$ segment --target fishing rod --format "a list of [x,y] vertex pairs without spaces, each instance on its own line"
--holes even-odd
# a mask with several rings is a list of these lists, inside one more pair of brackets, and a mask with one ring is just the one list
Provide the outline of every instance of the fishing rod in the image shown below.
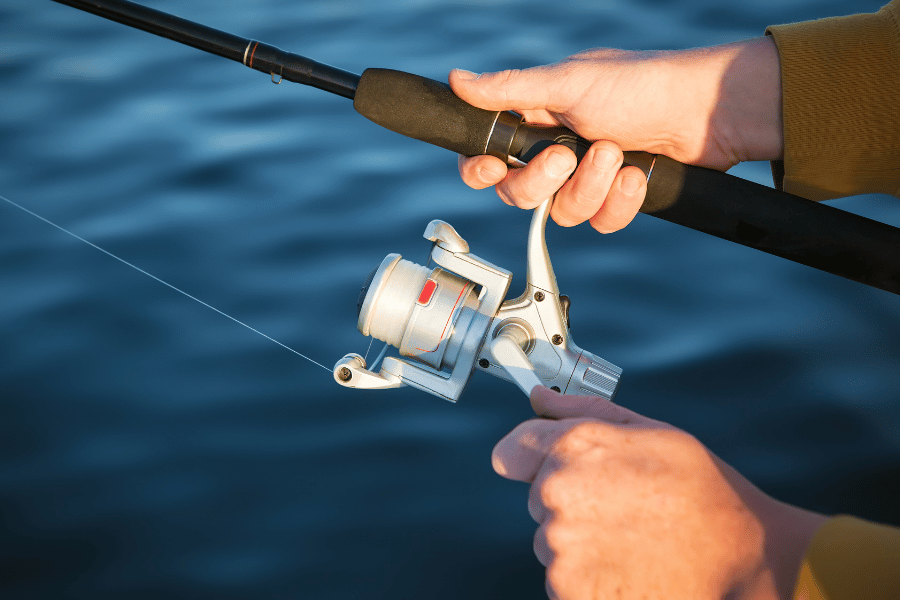
[[[315,87],[351,99],[356,111],[372,121],[395,132],[469,156],[490,154],[519,167],[550,145],[563,144],[574,151],[580,162],[591,143],[564,127],[545,127],[526,124],[520,115],[510,111],[486,111],[463,102],[442,82],[395,70],[371,68],[358,75],[250,39],[246,39],[125,0],[53,0],[241,63],[248,67],[270,75],[274,84],[286,80]],[[682,164],[667,157],[640,152],[625,152],[625,164],[638,166],[647,176],[647,194],[640,212],[899,295],[900,292],[900,232],[898,228],[714,170]]]

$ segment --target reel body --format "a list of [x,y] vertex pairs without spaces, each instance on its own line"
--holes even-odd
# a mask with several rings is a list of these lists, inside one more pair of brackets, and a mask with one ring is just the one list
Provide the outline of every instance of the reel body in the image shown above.
[[470,253],[468,244],[449,224],[438,220],[430,222],[423,236],[434,243],[430,259],[438,266],[430,269],[402,259],[398,254],[387,255],[360,294],[358,330],[398,349],[402,358],[386,357],[378,374],[367,369],[364,358],[357,354],[347,354],[333,368],[335,380],[343,386],[366,389],[390,388],[410,385],[455,403],[464,390],[472,371],[476,368],[516,384],[528,395],[535,386],[544,385],[566,394],[591,394],[612,400],[622,369],[578,347],[571,338],[568,325],[569,298],[560,295],[547,250],[544,233],[552,199],[534,210],[527,246],[527,283],[523,295],[504,302],[513,274]]

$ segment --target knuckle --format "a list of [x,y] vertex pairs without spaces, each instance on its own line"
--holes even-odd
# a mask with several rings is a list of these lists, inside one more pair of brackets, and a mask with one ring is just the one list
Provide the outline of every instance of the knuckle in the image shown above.
[[573,227],[579,224],[582,221],[578,221],[569,218],[565,216],[561,215],[559,211],[550,212],[554,222],[561,227]]
[[603,219],[599,219],[590,222],[592,226],[598,233],[604,234],[608,234],[613,233],[622,229],[623,227],[618,226],[614,224],[609,224]]
[[541,528],[543,532],[542,536],[550,550],[557,549],[563,549],[567,548],[572,536],[569,533],[568,528],[557,521],[551,520],[543,525]]
[[582,216],[583,209],[579,211],[578,207],[573,207],[568,194],[563,194],[563,189],[557,194],[551,209],[551,216],[556,223],[563,227],[571,227],[579,224],[586,220],[591,215]]
[[600,193],[595,190],[586,190],[583,185],[578,185],[573,183],[573,185],[564,187],[557,196],[557,200],[560,204],[560,208],[568,217],[578,219],[579,224],[593,215],[601,208],[604,198]]
[[549,600],[558,600],[559,596],[556,593],[554,589],[550,580],[549,575],[545,576],[545,591],[547,595]]
[[507,84],[514,80],[520,74],[521,70],[519,69],[507,69],[497,72],[495,75],[498,81],[503,84]]
[[663,427],[647,430],[648,434],[652,433],[654,438],[661,444],[673,447],[683,448],[686,451],[699,451],[705,448],[696,437],[680,429],[670,426],[668,427]]
[[533,484],[529,494],[528,503],[528,510],[529,514],[534,521],[538,523],[542,523],[546,514],[546,509],[542,501],[540,487]]
[[482,156],[468,157],[460,156],[458,163],[459,172],[464,182],[469,186],[475,189],[483,189],[496,184],[503,180],[502,165],[499,170],[497,165],[493,164],[495,159],[492,157]]
[[621,199],[618,195],[611,191],[602,210],[598,211],[590,220],[592,227],[600,233],[605,234],[621,230],[631,222],[636,214],[636,208],[633,214],[628,212],[623,213],[620,209]]
[[539,493],[536,495],[542,506],[546,507],[550,510],[560,507],[564,507],[568,504],[569,488],[569,481],[561,473],[557,472],[544,479],[539,486]]
[[550,548],[546,538],[544,527],[539,527],[536,531],[533,540],[533,552],[542,565],[546,566],[552,562],[553,558],[553,552]]
[[516,205],[521,208],[530,209],[534,208],[541,204],[546,198],[542,198],[542,196],[529,191],[517,194]]
[[613,420],[620,425],[628,425],[633,423],[634,419],[634,413],[624,408],[618,406],[614,406],[611,411]]
[[609,152],[615,158],[616,162],[622,163],[624,156],[623,152],[618,144],[609,140],[599,140],[593,143],[590,150],[595,153],[604,152]]
[[563,562],[559,560],[554,560],[547,566],[545,584],[549,598],[554,598],[569,597],[566,592],[570,588],[573,579],[578,579],[571,574],[571,569]]
[[495,77],[495,81],[498,87],[498,91],[504,102],[509,102],[509,93],[508,86],[512,84],[515,79],[519,76],[521,70],[515,69],[509,69],[496,73]]
[[474,160],[470,159],[461,158],[458,165],[460,176],[467,185],[476,189],[480,189],[481,183],[476,174],[478,166]]
[[692,462],[699,462],[700,459],[707,460],[709,456],[707,449],[696,437],[684,431],[672,428],[672,429],[657,430],[662,438],[670,445],[677,448],[686,455],[692,458]]
[[682,430],[672,427],[653,428],[637,433],[640,446],[649,449],[653,448],[658,456],[665,457],[674,464],[695,465],[700,465],[712,460],[706,447],[694,436]]
[[554,447],[555,452],[564,455],[578,455],[590,450],[599,446],[606,446],[607,440],[619,433],[613,425],[599,421],[588,420],[574,424],[559,438]]
[[510,197],[505,187],[505,186],[497,185],[499,186],[495,186],[495,190],[499,198],[506,204],[510,206],[518,206],[514,198]]
[[587,212],[599,210],[600,206],[602,205],[603,197],[599,194],[597,190],[587,190],[582,186],[574,185],[570,191],[568,197],[568,203],[575,207],[580,212]]
[[552,192],[546,194],[542,194],[531,185],[526,182],[521,181],[522,177],[516,177],[506,185],[504,191],[512,204],[521,208],[530,209],[535,207],[552,195]]

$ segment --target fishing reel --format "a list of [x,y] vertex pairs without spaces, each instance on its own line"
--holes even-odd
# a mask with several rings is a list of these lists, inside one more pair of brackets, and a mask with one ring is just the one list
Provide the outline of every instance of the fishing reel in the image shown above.
[[378,373],[368,370],[365,359],[357,353],[346,354],[333,368],[334,380],[346,387],[365,389],[393,388],[408,385],[454,402],[459,398],[475,368],[517,384],[527,396],[539,384],[567,394],[591,394],[611,400],[615,394],[622,369],[578,347],[571,338],[568,325],[569,298],[560,295],[546,246],[545,230],[552,200],[547,200],[534,211],[528,237],[526,290],[520,297],[504,301],[513,274],[470,253],[468,244],[449,224],[435,219],[427,226],[424,237],[434,243],[430,258],[438,267],[428,268],[403,259],[399,254],[389,254],[372,274],[362,289],[358,306],[358,327],[361,332],[398,349],[401,357],[385,357]]

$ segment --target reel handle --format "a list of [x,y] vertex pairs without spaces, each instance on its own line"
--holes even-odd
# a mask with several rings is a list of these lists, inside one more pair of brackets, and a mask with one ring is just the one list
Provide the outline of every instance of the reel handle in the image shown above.
[[490,342],[490,352],[496,364],[501,367],[520,389],[529,397],[534,388],[543,385],[535,372],[534,366],[517,342],[511,337],[504,335],[500,335]]

